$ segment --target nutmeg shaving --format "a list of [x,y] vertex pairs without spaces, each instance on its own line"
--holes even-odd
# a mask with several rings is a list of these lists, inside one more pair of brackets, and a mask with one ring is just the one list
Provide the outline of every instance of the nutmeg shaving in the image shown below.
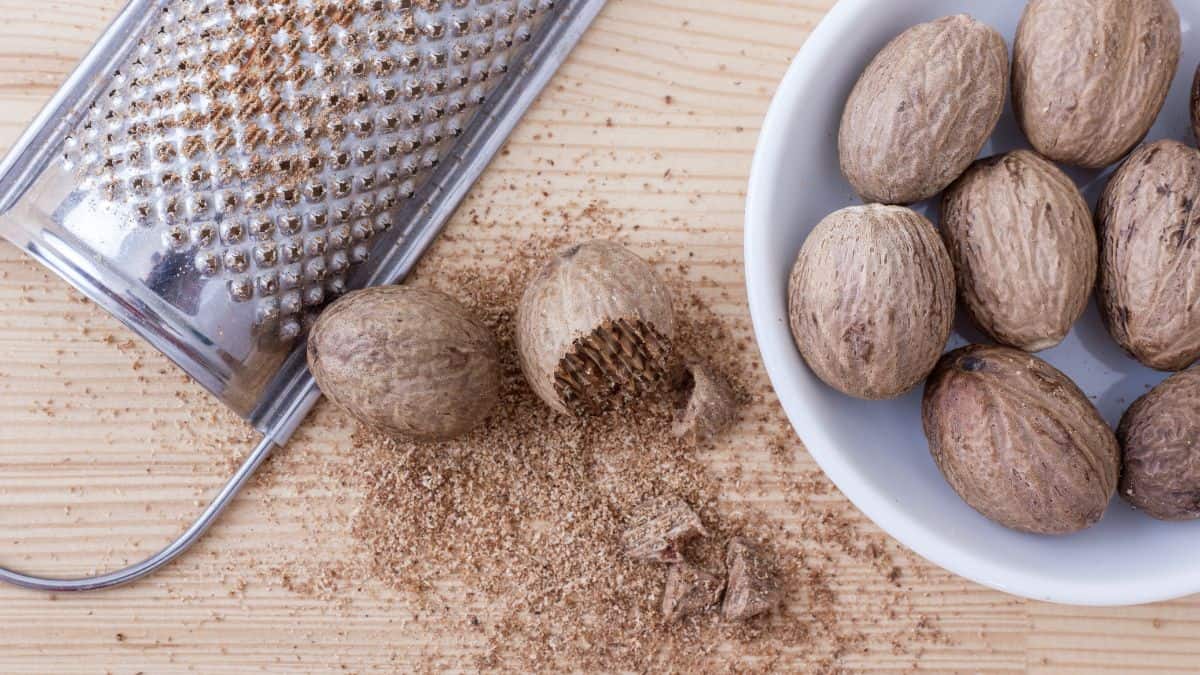
[[742,621],[772,610],[779,605],[782,597],[781,589],[774,566],[758,547],[744,537],[734,537],[728,542],[726,555],[727,575],[726,592],[721,612],[724,619],[732,621]]
[[681,367],[675,387],[679,403],[672,427],[672,435],[696,443],[712,439],[733,425],[737,418],[737,402],[735,394],[729,383],[705,363],[695,359],[687,359]]
[[687,562],[681,562],[671,566],[668,571],[662,602],[662,611],[665,619],[671,623],[702,613],[718,604],[725,585],[721,579]]
[[648,500],[635,509],[631,516],[629,525],[622,535],[622,544],[627,555],[634,559],[656,562],[675,563],[682,561],[681,547],[689,540],[695,537],[708,535],[699,517],[686,503],[675,497],[661,497]]

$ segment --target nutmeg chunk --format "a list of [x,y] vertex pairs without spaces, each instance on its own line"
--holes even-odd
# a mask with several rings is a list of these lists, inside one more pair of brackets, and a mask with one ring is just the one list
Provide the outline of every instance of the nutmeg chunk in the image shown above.
[[673,622],[702,613],[718,604],[725,585],[721,579],[687,562],[681,562],[671,566],[668,571],[662,602],[662,613],[667,620]]
[[734,621],[742,621],[770,611],[779,605],[782,598],[782,592],[775,567],[758,546],[744,537],[735,537],[728,542],[726,556],[727,574],[726,593],[721,611],[724,619]]
[[676,387],[680,402],[672,428],[673,435],[693,443],[701,442],[718,436],[737,420],[737,401],[733,389],[725,379],[706,364],[690,358],[682,367]]
[[682,560],[680,549],[691,538],[708,535],[699,517],[686,503],[675,497],[661,497],[648,500],[635,509],[630,518],[629,525],[622,536],[622,543],[627,555],[633,559],[657,562],[674,563]]

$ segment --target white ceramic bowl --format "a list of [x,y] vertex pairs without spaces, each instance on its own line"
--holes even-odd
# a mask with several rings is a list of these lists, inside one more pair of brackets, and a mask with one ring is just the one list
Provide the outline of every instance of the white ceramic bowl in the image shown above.
[[[910,26],[950,14],[966,12],[998,29],[1010,45],[1024,3],[1010,0],[841,0],[811,35],[788,70],[766,117],[751,171],[745,229],[745,256],[749,302],[758,341],[770,379],[791,421],[813,457],[847,497],[888,533],[934,563],[979,583],[1017,595],[1070,604],[1115,605],[1156,601],[1200,592],[1200,523],[1161,523],[1135,511],[1115,498],[1100,524],[1074,536],[1056,537],[1022,534],[989,522],[961,501],[944,480],[930,456],[920,423],[920,390],[896,401],[868,402],[851,399],[822,384],[806,366],[793,343],[787,323],[786,290],[789,271],[808,232],[823,217],[837,209],[860,202],[839,171],[836,140],[843,103],[869,60],[891,39]],[[1165,376],[1140,366],[1119,349],[1102,326],[1094,304],[1063,344],[1040,355],[1073,378],[1085,391],[1114,426],[1127,406]],[[1184,54],[1168,101],[1148,139],[1168,137],[1192,142],[1188,109],[1189,86],[1200,55],[1200,43],[1190,38],[1191,27],[1200,21],[1200,1],[1175,0],[1183,20]],[[984,156],[1028,146],[1008,106]],[[1093,206],[1108,173],[1072,171]],[[984,340],[962,319],[962,311],[950,347]],[[937,208],[924,203],[917,208],[937,222]]]

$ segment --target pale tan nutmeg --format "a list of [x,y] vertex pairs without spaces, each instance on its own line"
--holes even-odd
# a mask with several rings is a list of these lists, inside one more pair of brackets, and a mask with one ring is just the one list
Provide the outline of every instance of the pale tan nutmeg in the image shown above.
[[951,486],[967,504],[994,522],[1016,530],[1045,534],[1065,534],[1085,529],[1100,520],[1116,488],[1121,458],[1115,434],[1087,397],[1067,376],[1033,355],[1012,348],[972,345],[945,355],[926,384],[922,409],[923,426],[933,458]]
[[1039,153],[1055,161],[1088,168],[1106,167],[1122,158],[1146,136],[1164,104],[1180,59],[1182,37],[1179,16],[1170,0],[1031,0],[1026,6],[1015,37],[1012,84],[1015,114],[1031,144]]
[[881,50],[862,74],[847,100],[841,122],[838,143],[842,173],[865,201],[892,204],[907,204],[933,197],[958,177],[979,154],[1000,118],[1005,103],[1008,78],[1008,53],[1004,40],[994,29],[966,15],[955,15],[915,26],[902,33]]
[[325,309],[314,324],[308,342],[308,365],[324,395],[359,421],[380,431],[424,440],[447,440],[469,431],[484,420],[499,400],[500,375],[499,354],[494,335],[452,298],[438,291],[404,286],[382,286],[349,293]]
[[788,304],[791,332],[804,359],[817,376],[831,386],[851,396],[866,399],[895,398],[913,389],[933,369],[949,338],[955,310],[954,268],[939,234],[926,218],[905,207],[869,205],[842,209],[825,218],[809,233],[790,275]]
[[643,393],[667,375],[674,320],[669,292],[646,262],[622,246],[610,241],[596,240],[571,246],[559,252],[535,275],[522,296],[516,318],[516,340],[522,369],[532,389],[550,406],[561,413],[578,413],[601,409],[621,399]]
[[1097,274],[1098,244],[1090,209],[1074,183],[1061,170],[1034,153],[1023,150],[977,162],[943,195],[941,229],[955,267],[958,291],[973,321],[988,335],[999,343],[1032,352],[1044,350],[1059,344],[1088,305]]
[[1127,502],[1151,516],[1163,520],[1192,520],[1200,518],[1200,369],[1192,369],[1170,377],[1133,404],[1124,415],[1117,433],[1122,449],[1122,469],[1119,492]]
[[1143,364],[1159,370],[1174,371],[1185,369],[1200,357],[1200,261],[1200,211],[1196,208],[1200,195],[1200,151],[1175,141],[1165,140],[1140,147],[1112,177],[1101,198],[1096,214],[1100,230],[1099,305],[1109,332],[1120,345]]

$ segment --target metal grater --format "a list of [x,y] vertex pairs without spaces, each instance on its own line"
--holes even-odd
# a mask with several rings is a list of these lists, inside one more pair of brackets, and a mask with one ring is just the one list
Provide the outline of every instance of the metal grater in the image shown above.
[[49,267],[137,332],[265,435],[262,441],[191,528],[162,552],[129,568],[87,579],[44,579],[0,568],[0,580],[42,590],[90,590],[129,582],[165,565],[199,537],[276,445],[284,444],[320,396],[304,365],[303,336],[320,307],[349,289],[400,281],[410,270],[604,3],[597,0],[132,0],[0,166],[0,234]]

